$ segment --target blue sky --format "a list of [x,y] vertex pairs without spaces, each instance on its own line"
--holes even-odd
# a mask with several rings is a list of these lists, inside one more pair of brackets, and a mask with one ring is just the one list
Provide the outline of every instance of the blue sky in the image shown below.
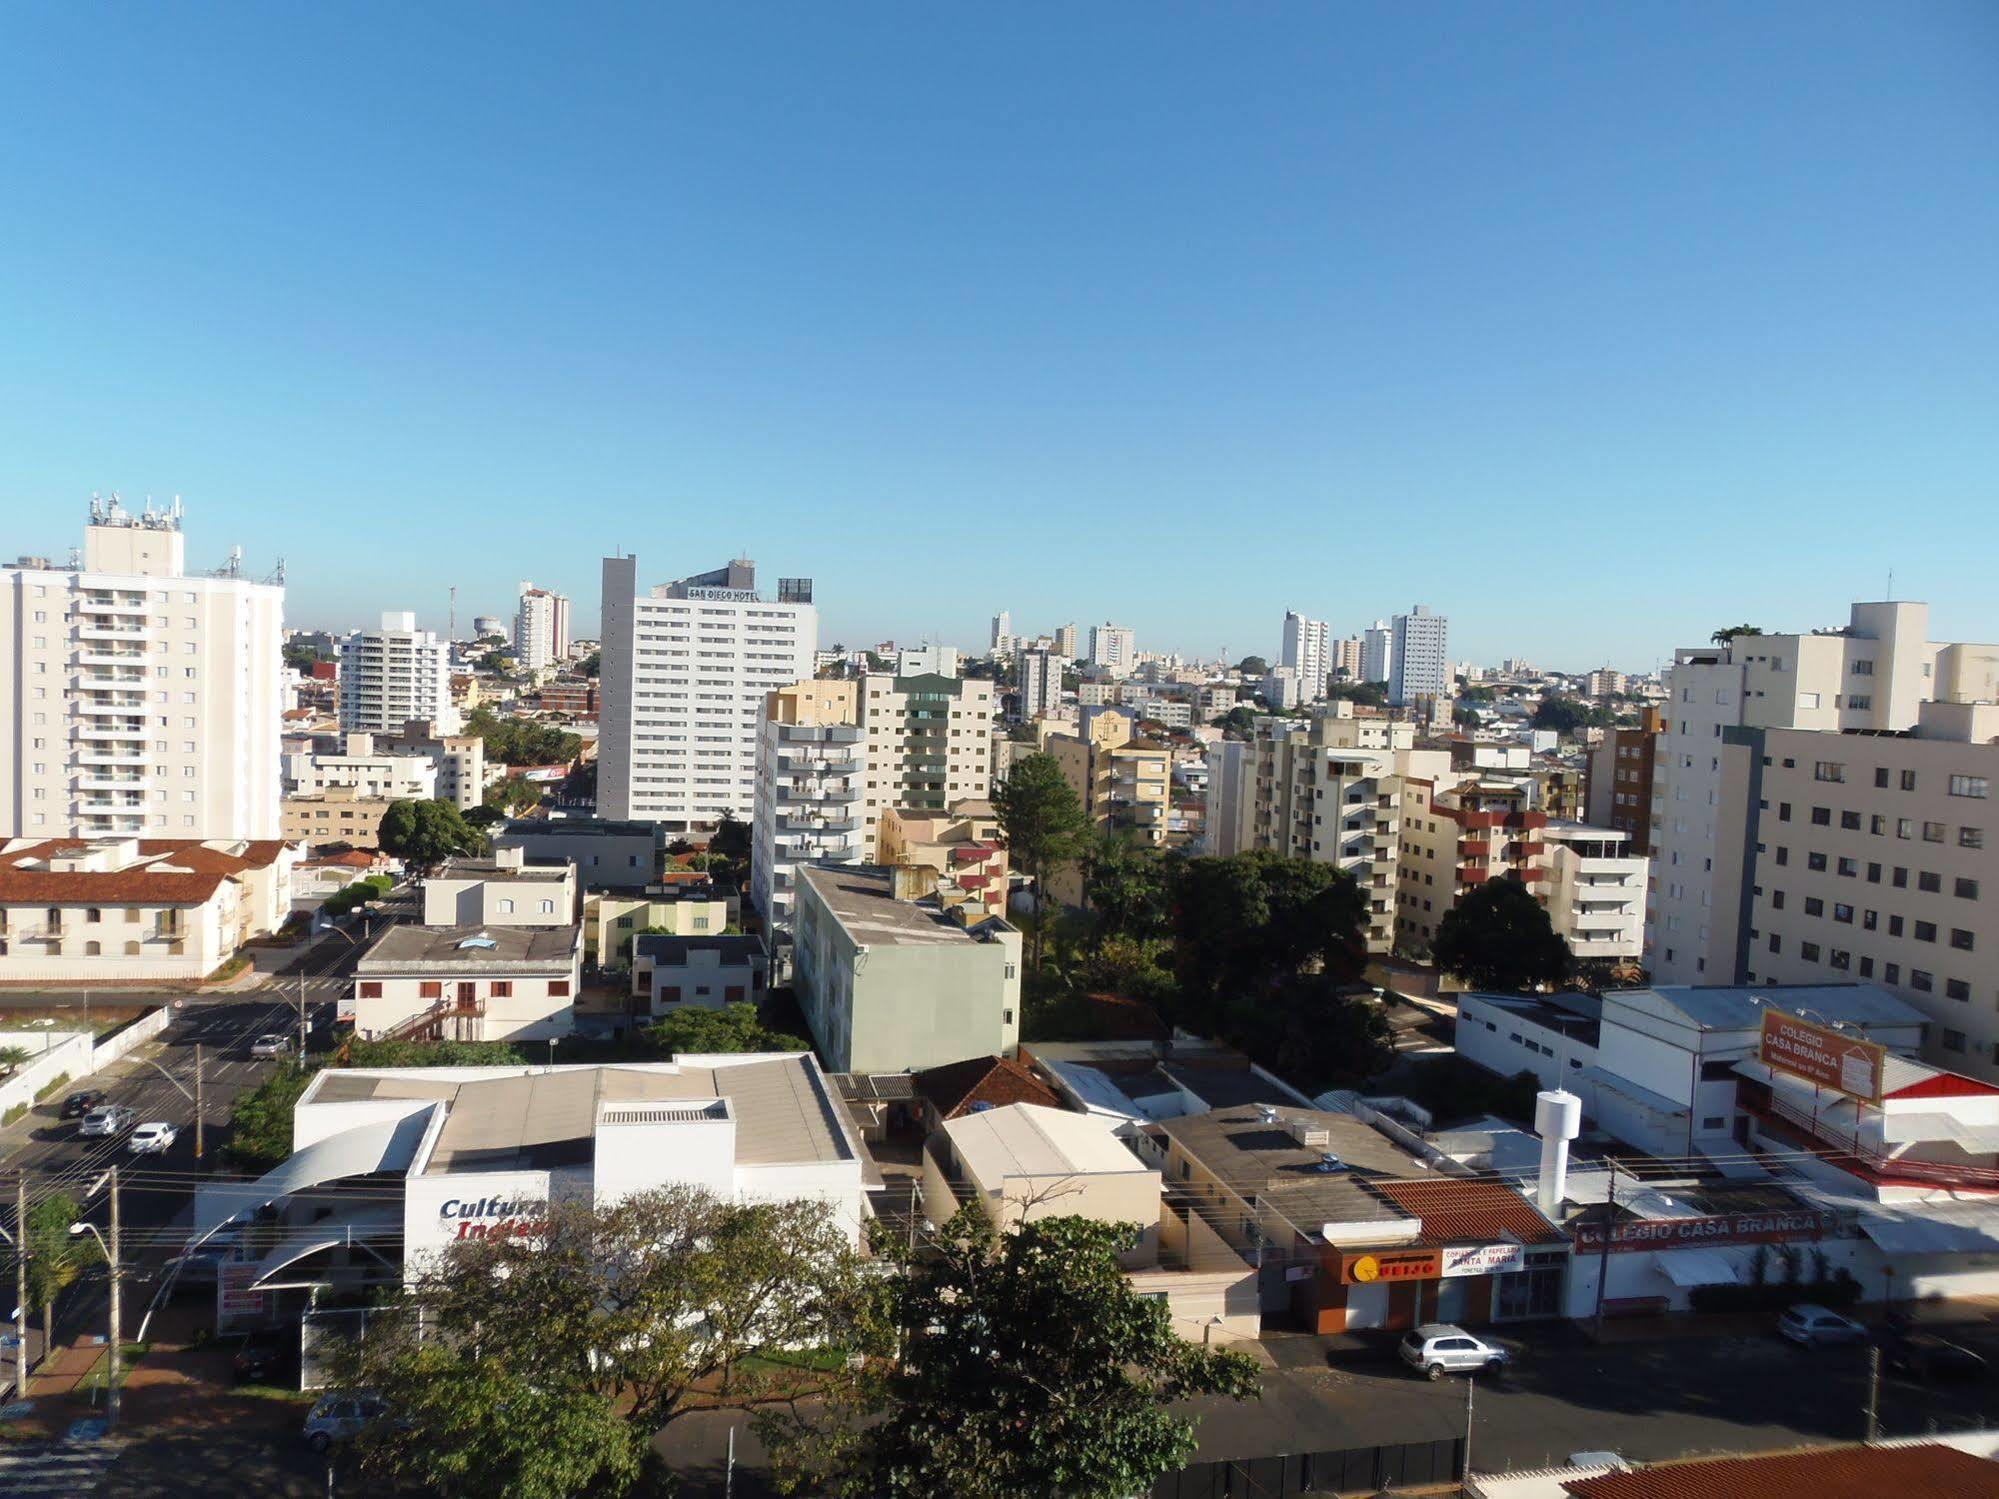
[[1940,637],[1999,639],[1999,8],[1989,4],[1364,5],[98,5],[13,0],[0,21],[0,552],[74,545],[89,491],[185,496],[196,557],[287,558],[296,623],[345,626],[385,608],[503,612],[521,576],[567,591],[594,622],[599,556],[624,547],[661,580],[749,551],[765,573],[816,576],[828,640],[982,639],[996,607],[1028,629],[1114,618],[1150,647],[1272,653],[1287,605],[1351,629],[1418,600],[1452,616],[1454,654],[1637,668],[1741,618],[1788,629],[1841,621],[1851,597],[1928,597]]

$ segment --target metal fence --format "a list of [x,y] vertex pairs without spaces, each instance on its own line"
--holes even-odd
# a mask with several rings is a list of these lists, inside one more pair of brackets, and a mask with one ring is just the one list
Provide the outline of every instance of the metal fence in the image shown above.
[[1391,1486],[1437,1486],[1460,1482],[1464,1476],[1463,1438],[1427,1441],[1248,1459],[1195,1463],[1155,1484],[1150,1499],[1283,1499],[1287,1496],[1314,1494],[1372,1494]]

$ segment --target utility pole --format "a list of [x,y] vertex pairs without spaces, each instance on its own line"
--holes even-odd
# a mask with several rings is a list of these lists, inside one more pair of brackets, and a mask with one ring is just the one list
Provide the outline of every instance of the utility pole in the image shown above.
[[1472,1449],[1474,1402],[1476,1375],[1467,1375],[1466,1385],[1467,1393],[1465,1437],[1463,1447],[1463,1462],[1464,1482],[1468,1489],[1472,1471],[1471,1465]]
[[299,975],[298,1006],[298,1061],[302,1067],[306,1059],[307,1040],[307,1012],[306,979],[302,966]]
[[117,1430],[121,1403],[120,1378],[122,1326],[121,1271],[121,1222],[118,1168],[115,1164],[108,1167],[109,1189],[110,1258],[109,1313],[111,1338],[108,1352],[109,1390],[107,1406],[108,1425],[111,1430]]
[[1868,1352],[1868,1389],[1866,1407],[1865,1441],[1872,1444],[1880,1439],[1879,1407],[1879,1396],[1882,1361],[1881,1348],[1876,1344],[1870,1346]]
[[16,1257],[17,1261],[16,1358],[16,1400],[26,1400],[28,1393],[28,1376],[29,1364],[26,1331],[26,1313],[28,1297],[26,1218],[27,1200],[25,1173],[17,1174]]
[[1615,1156],[1607,1156],[1609,1169],[1606,1216],[1602,1228],[1602,1239],[1594,1319],[1596,1336],[1601,1339],[1603,1328],[1603,1308],[1606,1295],[1611,1232],[1614,1226],[1617,1163]]
[[195,1144],[194,1155],[199,1162],[204,1156],[204,1135],[202,1046],[197,1042],[194,1047],[194,1077],[195,1091],[194,1102]]

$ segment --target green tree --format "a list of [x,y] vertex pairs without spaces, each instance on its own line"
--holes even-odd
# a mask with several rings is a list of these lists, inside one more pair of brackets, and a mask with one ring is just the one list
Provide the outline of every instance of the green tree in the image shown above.
[[320,909],[328,914],[336,916],[343,915],[359,906],[388,893],[393,887],[394,881],[389,875],[376,873],[353,881],[324,900]]
[[1547,694],[1537,703],[1531,722],[1536,729],[1551,729],[1564,736],[1573,736],[1580,728],[1609,726],[1614,720],[1614,715],[1608,711],[1591,705],[1571,696],[1559,694]]
[[483,806],[505,815],[511,815],[539,807],[545,793],[540,785],[521,777],[506,777],[487,789],[483,798]]
[[59,1192],[30,1202],[22,1235],[27,1249],[27,1292],[29,1305],[40,1308],[44,1350],[55,1348],[55,1304],[61,1293],[81,1275],[86,1266],[102,1258],[91,1236],[72,1236],[68,1230],[82,1212],[79,1203],[69,1195]]
[[579,663],[578,669],[581,675],[590,678],[599,678],[601,669],[601,650],[592,652]]
[[1724,645],[1741,636],[1760,636],[1765,632],[1759,627],[1745,623],[1719,629],[1712,633],[1711,642]]
[[1462,705],[1453,706],[1452,719],[1454,725],[1475,729],[1482,726],[1483,720],[1480,714],[1473,708]]
[[1339,682],[1329,685],[1328,696],[1331,700],[1349,700],[1359,705],[1380,707],[1385,705],[1387,700],[1387,682]]
[[877,1253],[901,1264],[902,1273],[879,1280],[880,1317],[902,1333],[901,1357],[871,1363],[860,1377],[842,1385],[822,1415],[771,1410],[759,1415],[758,1428],[773,1452],[780,1487],[853,1498],[948,1495],[971,1499],[1060,1494],[1066,1499],[1127,1499],[1184,1465],[1196,1446],[1192,1422],[1172,1405],[1195,1396],[1251,1397],[1260,1391],[1254,1362],[1239,1352],[1204,1347],[1177,1334],[1166,1306],[1138,1294],[1117,1259],[1135,1240],[1134,1227],[1069,1216],[1044,1217],[999,1234],[981,1208],[972,1205],[946,1224],[934,1247],[910,1251],[893,1231],[876,1235]]
[[632,1193],[606,1205],[571,1197],[539,1205],[517,1233],[453,1240],[423,1271],[406,1298],[333,1360],[340,1383],[379,1390],[397,1417],[373,1424],[356,1443],[362,1471],[383,1487],[406,1485],[450,1495],[490,1493],[510,1465],[493,1461],[493,1418],[524,1428],[506,1440],[513,1450],[541,1443],[515,1495],[622,1495],[655,1465],[653,1436],[691,1409],[714,1402],[747,1405],[790,1396],[823,1376],[802,1369],[813,1350],[843,1346],[852,1317],[867,1305],[858,1257],[823,1202],[726,1202],[695,1186]]
[[0,1071],[10,1074],[29,1061],[34,1054],[24,1047],[16,1046],[0,1046]]
[[1128,832],[1104,828],[1085,839],[1082,858],[1087,903],[1095,916],[1098,933],[1104,936],[1150,937],[1163,935],[1168,928],[1168,903],[1171,873],[1167,858]]
[[1253,733],[1257,712],[1248,706],[1239,705],[1210,720],[1210,726],[1223,729],[1229,738],[1246,739]]
[[1489,686],[1473,685],[1465,688],[1459,695],[1461,701],[1474,704],[1494,702],[1496,696],[1495,689]]
[[227,1152],[233,1162],[244,1170],[261,1174],[287,1159],[292,1152],[294,1108],[314,1073],[288,1058],[249,1093],[239,1096],[233,1108]]
[[502,718],[482,704],[466,717],[465,731],[481,738],[487,759],[509,766],[567,764],[576,760],[582,749],[582,740],[573,733],[518,718]]
[[1509,877],[1488,880],[1460,898],[1439,923],[1432,956],[1440,969],[1456,975],[1473,989],[1519,993],[1540,985],[1561,983],[1569,974],[1574,962],[1566,942],[1554,931],[1547,912],[1522,883]]
[[434,799],[421,801],[403,800],[393,801],[383,816],[377,837],[380,849],[418,867],[428,868],[454,856],[483,854],[487,846],[485,836],[466,824],[458,806],[448,801]]
[[765,1027],[755,1005],[743,1001],[716,1008],[683,1007],[648,1028],[648,1038],[666,1054],[714,1054],[777,1051],[794,1052],[811,1050],[810,1042],[796,1036]]
[[1261,677],[1268,673],[1269,667],[1267,659],[1257,655],[1250,655],[1243,658],[1236,668],[1239,674],[1246,678]]
[[1040,921],[1043,886],[1060,868],[1076,860],[1091,827],[1079,799],[1052,755],[1040,751],[1015,760],[1006,778],[993,789],[994,809],[1006,838],[1012,868],[1031,879],[1035,915],[1030,968],[1039,968],[1041,953]]

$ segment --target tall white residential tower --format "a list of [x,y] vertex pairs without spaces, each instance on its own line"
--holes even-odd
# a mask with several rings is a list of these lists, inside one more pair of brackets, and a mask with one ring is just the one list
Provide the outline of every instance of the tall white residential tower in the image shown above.
[[282,579],[256,583],[242,576],[234,560],[216,573],[187,574],[178,503],[168,512],[127,513],[115,498],[93,502],[83,548],[65,566],[27,557],[0,572],[0,836],[273,839],[281,835]]
[[570,620],[571,604],[568,598],[523,581],[520,586],[514,634],[516,657],[523,669],[537,670],[554,665],[568,657],[571,637]]
[[412,721],[429,721],[439,734],[458,734],[462,721],[450,693],[450,644],[431,631],[418,629],[413,611],[384,611],[378,628],[350,632],[341,642],[339,695],[341,728],[347,733],[400,734]]

